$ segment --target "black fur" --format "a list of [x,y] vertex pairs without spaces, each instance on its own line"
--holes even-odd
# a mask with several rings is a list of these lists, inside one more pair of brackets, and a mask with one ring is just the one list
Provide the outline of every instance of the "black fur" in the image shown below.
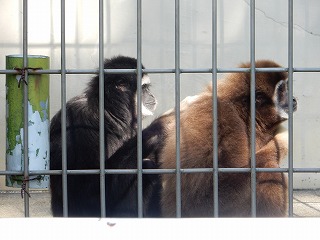
[[[90,82],[84,94],[69,100],[66,107],[67,117],[67,165],[68,169],[99,169],[99,77],[95,76]],[[136,92],[137,84],[136,73],[130,74],[105,74],[105,148],[107,159],[125,142],[132,138],[136,135]],[[100,190],[99,175],[68,175],[68,213],[70,217],[100,217]],[[122,216],[128,217],[137,215],[136,195],[127,183],[121,179],[127,179],[131,182],[131,177],[127,175],[107,175],[106,180],[107,216],[111,217]],[[61,161],[62,156],[61,135],[61,110],[51,119],[50,136],[50,169],[59,171],[62,167]],[[63,211],[62,204],[62,179],[60,175],[51,175],[51,181],[52,211],[54,216],[62,216]],[[136,59],[127,57],[120,56],[105,61],[104,69],[134,69],[138,66]],[[135,163],[126,165],[126,163],[120,164],[113,162],[109,164],[108,161],[106,163],[107,168],[125,168],[136,167]],[[130,189],[130,197],[125,200],[121,201],[121,191],[125,191],[125,189]]]
[[[158,169],[159,167],[157,162],[158,156],[163,146],[164,140],[166,133],[163,122],[163,120],[166,116],[155,119],[150,126],[143,130],[142,135],[142,147],[143,169]],[[113,194],[112,197],[110,206],[114,208],[109,210],[112,211],[121,212],[126,203],[127,204],[137,206],[137,176],[132,174],[130,175],[108,175],[108,191]],[[157,174],[143,174],[143,189],[144,217],[161,217],[160,205],[161,183],[161,176]],[[137,169],[137,137],[134,137],[127,142],[112,155],[106,162],[106,168],[111,169]],[[132,216],[137,216],[137,208],[131,206]]]

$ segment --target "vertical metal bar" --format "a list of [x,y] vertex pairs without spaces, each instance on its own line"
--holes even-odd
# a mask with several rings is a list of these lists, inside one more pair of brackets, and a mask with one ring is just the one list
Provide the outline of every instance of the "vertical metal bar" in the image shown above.
[[181,73],[180,66],[180,0],[175,0],[175,108],[176,140],[176,217],[181,218],[181,172],[180,151],[180,71]]
[[103,0],[99,0],[99,125],[100,159],[100,196],[101,216],[102,218],[106,217],[106,202],[105,179],[105,134],[104,123],[105,125],[104,118],[104,62],[104,27],[103,20],[104,22],[103,5]]
[[137,123],[137,145],[138,149],[137,154],[137,165],[138,171],[137,175],[138,187],[138,193],[137,191],[138,197],[138,217],[141,218],[143,217],[143,204],[142,171],[142,101],[141,103],[142,90],[141,86],[142,86],[142,49],[142,9],[141,0],[137,0],[137,110],[138,114]]
[[217,0],[213,0],[212,3],[212,80],[213,114],[213,169],[213,187],[214,209],[214,217],[219,217],[219,203],[218,186],[219,188],[218,181],[219,180],[218,173],[218,114],[217,107],[218,109],[217,92]]
[[[28,142],[28,87],[26,84],[22,84],[24,85],[24,96],[23,100],[24,108],[24,119],[23,140],[24,162],[24,178],[25,180],[29,179],[29,163]],[[23,2],[23,67],[26,68],[28,67],[28,2],[29,1],[25,0]],[[25,194],[24,203],[25,217],[29,217],[29,198],[28,194]],[[25,181],[26,186],[25,187],[25,188],[28,193],[29,187],[29,181]],[[25,70],[25,79],[28,79],[28,72],[29,71]]]
[[293,0],[289,0],[288,3],[288,80],[289,102],[289,111],[288,128],[289,140],[288,145],[289,149],[288,156],[288,176],[289,198],[289,207],[288,209],[289,213],[289,217],[293,217]]
[[62,151],[62,182],[63,204],[63,216],[68,218],[68,201],[67,180],[67,149],[66,126],[66,56],[65,33],[65,0],[61,0],[61,119]]
[[256,216],[256,162],[255,151],[256,147],[255,124],[256,113],[255,112],[255,0],[251,0],[250,3],[250,56],[251,70],[250,75],[251,73],[250,88],[250,105],[251,127],[251,134],[250,138],[251,154],[251,216],[254,217]]

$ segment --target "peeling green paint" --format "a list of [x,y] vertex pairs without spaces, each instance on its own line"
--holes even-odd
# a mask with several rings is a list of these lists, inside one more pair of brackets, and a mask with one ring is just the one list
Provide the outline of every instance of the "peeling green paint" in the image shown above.
[[[7,74],[6,79],[7,94],[6,95],[7,105],[8,111],[7,120],[8,126],[7,133],[8,145],[7,152],[13,150],[17,144],[16,140],[16,136],[20,135],[20,129],[23,129],[23,113],[24,109],[23,104],[23,85],[22,83],[19,89],[18,85],[18,81],[21,76],[14,74]],[[42,121],[47,120],[49,115],[49,74],[35,75],[29,74],[27,82],[28,82],[28,90],[29,94],[28,99],[32,107],[33,112],[38,111],[42,120]],[[36,68],[49,69],[49,57],[41,56],[37,57],[32,56],[28,58],[28,67],[32,68]],[[23,64],[23,60],[22,56],[16,55],[11,55],[6,57],[6,63],[7,69],[22,68]],[[29,124],[33,124],[35,123],[29,120]]]
[[[27,81],[28,83],[28,129],[29,135],[28,148],[29,170],[44,170],[48,169],[49,157],[47,153],[49,149],[49,74],[35,74],[29,73]],[[7,146],[6,151],[7,155],[7,170],[20,171],[24,169],[23,129],[24,127],[24,106],[23,102],[24,86],[22,82],[19,89],[18,85],[21,75],[13,74],[7,74],[6,79],[6,86],[7,92],[6,97],[7,117]],[[28,68],[34,68],[49,69],[49,57],[32,55],[28,57]],[[6,69],[23,68],[23,57],[20,55],[11,55],[6,57]],[[6,178],[7,186],[20,186],[22,182],[23,176],[11,176]],[[49,177],[42,177],[43,181],[48,185]],[[36,183],[37,187],[42,185],[40,183]]]

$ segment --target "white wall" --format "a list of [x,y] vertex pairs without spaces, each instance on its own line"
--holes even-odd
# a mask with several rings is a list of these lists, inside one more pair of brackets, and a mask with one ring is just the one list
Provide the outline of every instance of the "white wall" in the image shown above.
[[[294,94],[298,100],[298,110],[294,115],[294,167],[320,167],[318,135],[320,136],[319,120],[320,116],[318,90],[320,86],[319,73],[294,73]],[[98,1],[78,0],[67,0],[66,5],[66,17],[67,69],[95,69],[98,65]],[[174,0],[149,0],[143,2],[143,43],[142,52],[143,62],[146,68],[174,68]],[[250,56],[249,21],[249,0],[218,0],[218,67],[225,68],[235,67],[241,62],[248,61]],[[181,68],[211,68],[211,0],[181,0]],[[288,62],[288,15],[287,0],[256,0],[256,58],[272,59],[286,67]],[[29,2],[29,54],[39,54],[51,56],[51,69],[60,69],[60,1],[50,1],[34,0]],[[294,0],[294,67],[320,67],[320,31],[319,27],[320,17],[320,2],[316,0]],[[121,54],[136,57],[136,0],[106,0],[105,5],[105,57]],[[18,53],[22,53],[22,4],[18,1],[1,0],[0,19],[0,28],[3,32],[0,36],[0,69],[5,69],[5,55]],[[160,114],[174,105],[174,74],[151,74],[153,89],[160,103],[156,115]],[[181,98],[198,93],[211,79],[210,74],[187,74],[181,76]],[[0,74],[0,110],[1,114],[0,119],[0,170],[5,169],[5,76]],[[80,93],[85,87],[90,75],[72,75],[67,77],[68,98]],[[320,183],[317,174],[295,174],[295,188],[320,188]],[[60,108],[60,75],[51,75],[51,115]]]

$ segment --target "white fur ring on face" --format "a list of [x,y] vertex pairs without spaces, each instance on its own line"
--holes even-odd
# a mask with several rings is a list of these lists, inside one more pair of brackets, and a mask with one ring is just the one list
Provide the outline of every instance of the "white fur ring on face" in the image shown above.
[[143,104],[142,102],[142,115],[145,116],[152,116],[153,114],[153,112],[146,108]]
[[[278,95],[281,87],[282,87],[287,84],[286,81],[288,80],[282,80],[278,82],[275,88],[275,92],[273,98],[273,100],[275,104],[278,114],[278,115],[284,119],[288,119],[288,114],[283,107],[280,102],[281,100]],[[285,93],[286,95],[288,94],[286,93]]]
[[[144,106],[143,102],[141,102],[141,108],[142,116],[152,116],[153,114],[153,112],[148,109]],[[137,106],[137,94],[135,98],[136,106]],[[137,113],[137,108],[136,109],[136,115]]]
[[[143,116],[152,116],[153,114],[153,112],[146,107],[143,103],[142,101],[141,106],[142,117]],[[141,80],[142,86],[146,84],[150,84],[150,79],[148,75],[144,75],[142,79]],[[137,93],[135,98],[136,100],[136,106],[137,104]]]
[[146,84],[150,84],[150,79],[148,75],[145,75],[143,76],[141,82],[142,80],[142,85]]
[[[141,109],[142,117],[151,116],[153,115],[153,112],[151,111],[143,105],[143,103],[141,100]],[[136,106],[138,105],[137,95],[137,93],[135,98],[136,100]],[[136,107],[136,115],[137,113],[138,115],[137,109]]]

